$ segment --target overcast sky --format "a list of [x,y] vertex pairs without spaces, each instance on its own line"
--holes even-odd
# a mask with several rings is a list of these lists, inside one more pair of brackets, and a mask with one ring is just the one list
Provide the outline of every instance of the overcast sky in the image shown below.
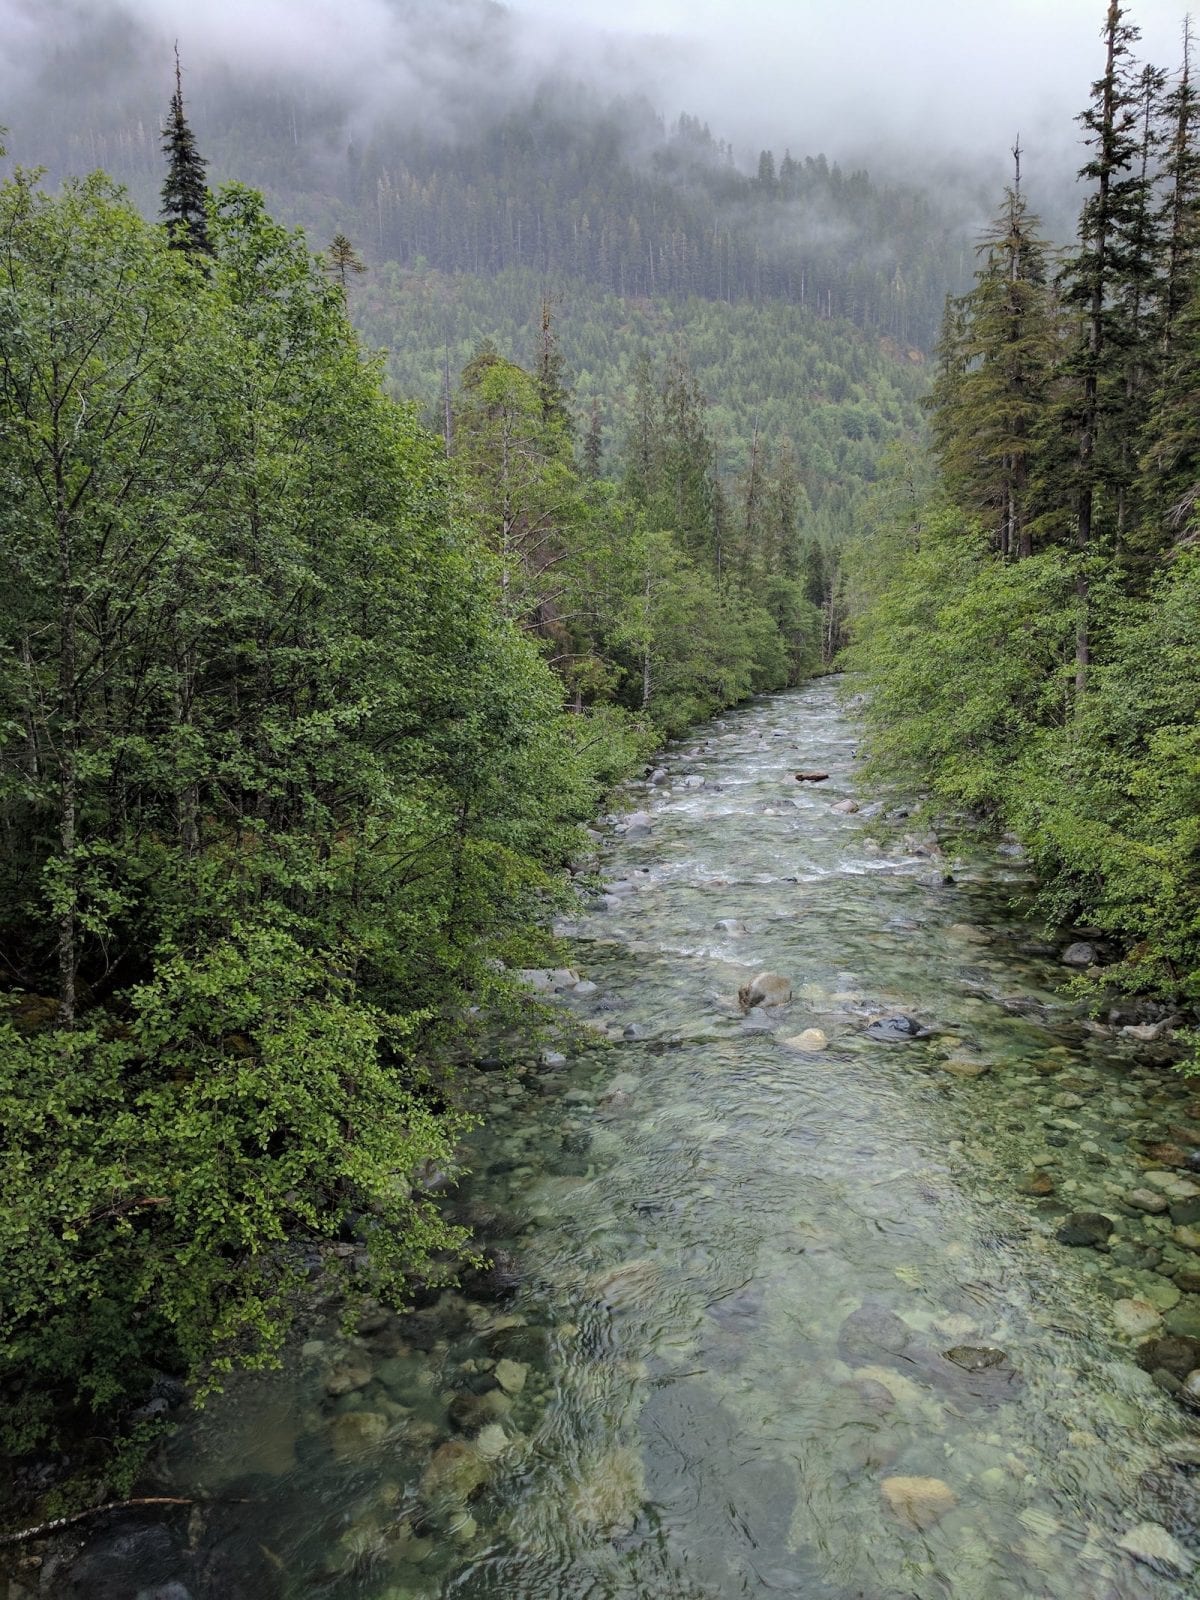
[[[1061,154],[1076,138],[1072,119],[1085,102],[1090,83],[1101,72],[1100,37],[1106,0],[623,0],[520,0],[520,10],[543,16],[557,26],[581,25],[647,36],[646,53],[679,104],[712,116],[745,147],[791,140],[797,149],[875,147],[881,138],[907,149],[956,144],[971,155],[1008,147],[1018,129],[1034,163],[1041,149]],[[1143,0],[1128,7],[1127,19],[1142,27],[1141,54],[1171,69],[1177,64],[1185,5],[1174,0]]]
[[[592,76],[604,90],[644,89],[670,118],[683,109],[701,116],[751,161],[762,145],[865,163],[877,171],[981,162],[1003,172],[1014,133],[1021,134],[1030,179],[1069,172],[1080,164],[1075,118],[1102,66],[1100,39],[1106,0],[510,0],[511,20],[481,27],[480,0],[0,0],[0,124],[19,85],[37,81],[38,61],[72,51],[68,100],[54,115],[70,119],[91,96],[105,98],[135,63],[119,46],[121,14],[151,26],[157,41],[138,50],[158,105],[174,37],[181,41],[190,92],[200,98],[216,64],[241,65],[333,86],[362,117],[396,109],[451,132],[473,114],[522,95],[545,72]],[[1165,67],[1177,65],[1182,13],[1175,0],[1140,0],[1128,14],[1143,29],[1142,55]],[[91,48],[89,23],[107,48]]]

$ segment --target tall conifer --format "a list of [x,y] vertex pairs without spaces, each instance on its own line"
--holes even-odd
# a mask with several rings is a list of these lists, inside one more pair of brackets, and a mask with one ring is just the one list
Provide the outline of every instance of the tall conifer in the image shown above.
[[196,254],[210,255],[214,252],[208,235],[207,216],[208,192],[205,179],[206,163],[199,153],[193,133],[184,112],[180,58],[177,48],[174,56],[176,85],[163,131],[163,150],[168,159],[168,173],[162,189],[162,209],[160,214],[168,230],[172,246]]

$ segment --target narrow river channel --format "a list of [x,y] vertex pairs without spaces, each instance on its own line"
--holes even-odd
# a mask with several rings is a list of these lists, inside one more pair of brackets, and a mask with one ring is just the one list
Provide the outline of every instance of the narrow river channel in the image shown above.
[[[806,1600],[1038,1600],[1192,1595],[1200,1437],[1193,1419],[1134,1359],[1141,1344],[1200,1323],[1200,1274],[1179,1219],[1198,1194],[1178,1155],[1146,1156],[1149,1146],[1200,1144],[1198,1096],[1145,1045],[1089,1027],[1064,991],[1060,950],[1012,908],[1027,888],[1020,862],[999,852],[948,863],[894,826],[885,837],[834,804],[855,795],[854,728],[824,681],[733,713],[666,755],[667,778],[635,796],[650,821],[599,846],[609,890],[571,930],[574,969],[585,982],[562,993],[562,1009],[613,1040],[479,1079],[482,1130],[460,1195],[510,1285],[472,1284],[400,1320],[381,1318],[353,1342],[324,1329],[280,1375],[241,1383],[180,1432],[161,1480],[169,1492],[254,1500],[192,1513],[127,1594],[191,1595],[352,1596],[378,1600],[698,1600],[777,1596]],[[791,1005],[740,1013],[736,991],[763,968],[791,980]],[[1055,1235],[1070,1212],[1107,1215],[1114,1237],[1071,1248]],[[870,1020],[902,1013],[936,1032],[906,1043],[871,1038]],[[94,1549],[79,1594],[109,1595],[105,1548]],[[828,1046],[804,1051],[784,1042],[813,1028]]]

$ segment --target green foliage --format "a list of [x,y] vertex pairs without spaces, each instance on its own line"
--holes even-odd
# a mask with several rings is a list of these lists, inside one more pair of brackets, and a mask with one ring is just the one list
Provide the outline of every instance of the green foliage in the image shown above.
[[1190,554],[1159,576],[1146,603],[1123,603],[1113,619],[1111,651],[1067,738],[1037,740],[1031,747],[1012,786],[1011,815],[1031,844],[1049,909],[1063,915],[1083,906],[1089,920],[1121,940],[1129,950],[1121,972],[1109,976],[1135,990],[1174,994],[1193,1003],[1200,1001],[1200,670],[1200,561]]
[[601,718],[564,716],[561,689],[534,643],[497,610],[495,562],[461,519],[441,443],[384,396],[345,319],[342,293],[298,239],[273,223],[252,191],[225,188],[209,214],[213,257],[203,272],[97,177],[50,198],[21,176],[0,190],[0,504],[8,534],[0,559],[0,944],[15,995],[0,1041],[0,1094],[10,1138],[3,1192],[0,1349],[9,1448],[46,1444],[87,1415],[111,1418],[163,1363],[201,1382],[275,1354],[293,1308],[299,1243],[360,1231],[357,1287],[398,1296],[412,1274],[439,1277],[462,1244],[413,1187],[427,1163],[450,1171],[463,1122],[448,1061],[470,1045],[469,1015],[505,1004],[497,957],[527,945],[557,897],[576,827],[639,744]]
[[855,641],[847,657],[869,689],[870,748],[875,767],[925,791],[935,811],[965,813],[1017,831],[1040,872],[1042,908],[1055,920],[1096,926],[1124,953],[1101,985],[1147,993],[1194,1010],[1200,998],[1200,571],[1195,552],[1199,431],[1195,402],[1200,328],[1195,246],[1199,214],[1196,106],[1187,68],[1167,94],[1165,74],[1132,61],[1136,32],[1113,3],[1104,28],[1105,67],[1082,119],[1090,152],[1078,247],[1060,276],[1057,300],[1045,283],[1042,254],[1016,193],[1010,190],[1005,218],[987,239],[976,289],[951,305],[931,405],[941,485],[900,495],[853,548],[846,572]]

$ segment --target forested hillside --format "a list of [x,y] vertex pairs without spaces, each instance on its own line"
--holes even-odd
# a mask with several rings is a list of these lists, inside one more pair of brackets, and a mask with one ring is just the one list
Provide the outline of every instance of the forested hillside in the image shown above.
[[[715,441],[717,469],[729,480],[746,469],[756,430],[762,440],[788,441],[806,498],[801,523],[807,539],[836,542],[851,531],[863,489],[877,479],[888,447],[922,430],[919,400],[928,386],[928,368],[920,353],[861,332],[842,321],[827,322],[782,301],[732,305],[700,299],[624,299],[578,279],[560,283],[551,308],[561,353],[572,381],[574,414],[585,429],[597,414],[605,464],[617,464],[628,428],[635,369],[642,353],[684,351],[706,401],[707,423]],[[446,372],[458,375],[483,337],[521,361],[536,359],[544,283],[532,270],[513,270],[489,277],[401,269],[389,262],[350,282],[350,313],[370,346],[386,351],[386,371],[394,394],[422,399],[430,420],[441,421]]]
[[[876,185],[865,171],[847,171],[814,152],[757,152],[741,160],[697,118],[686,114],[669,124],[645,98],[609,99],[583,83],[547,83],[528,99],[458,137],[414,122],[403,106],[376,112],[365,125],[352,102],[291,89],[282,77],[265,89],[230,72],[197,85],[189,112],[217,176],[258,184],[281,214],[322,240],[342,229],[370,259],[477,276],[525,266],[544,280],[575,277],[622,296],[697,296],[727,303],[784,301],[927,350],[933,342],[947,289],[961,286],[970,269],[970,243],[959,211],[941,207],[925,188]],[[151,205],[158,187],[157,110],[154,99],[74,104],[64,64],[55,64],[30,102],[9,110],[15,154],[61,173],[99,166],[127,184],[142,205]],[[106,36],[95,43],[101,53],[119,46]]]
[[850,585],[855,641],[851,656],[871,690],[872,749],[878,767],[928,789],[935,810],[979,814],[1020,834],[1038,869],[1051,915],[1090,924],[1121,960],[1099,975],[1101,992],[1139,991],[1192,1008],[1200,997],[1200,580],[1196,527],[1200,472],[1200,412],[1196,407],[1200,330],[1200,98],[1191,61],[1169,74],[1137,60],[1138,31],[1116,2],[1107,13],[1102,69],[1081,119],[1089,145],[1077,242],[1060,256],[1048,249],[1016,176],[984,240],[975,287],[948,307],[931,406],[936,478],[923,494],[913,480],[884,495],[854,552]]

